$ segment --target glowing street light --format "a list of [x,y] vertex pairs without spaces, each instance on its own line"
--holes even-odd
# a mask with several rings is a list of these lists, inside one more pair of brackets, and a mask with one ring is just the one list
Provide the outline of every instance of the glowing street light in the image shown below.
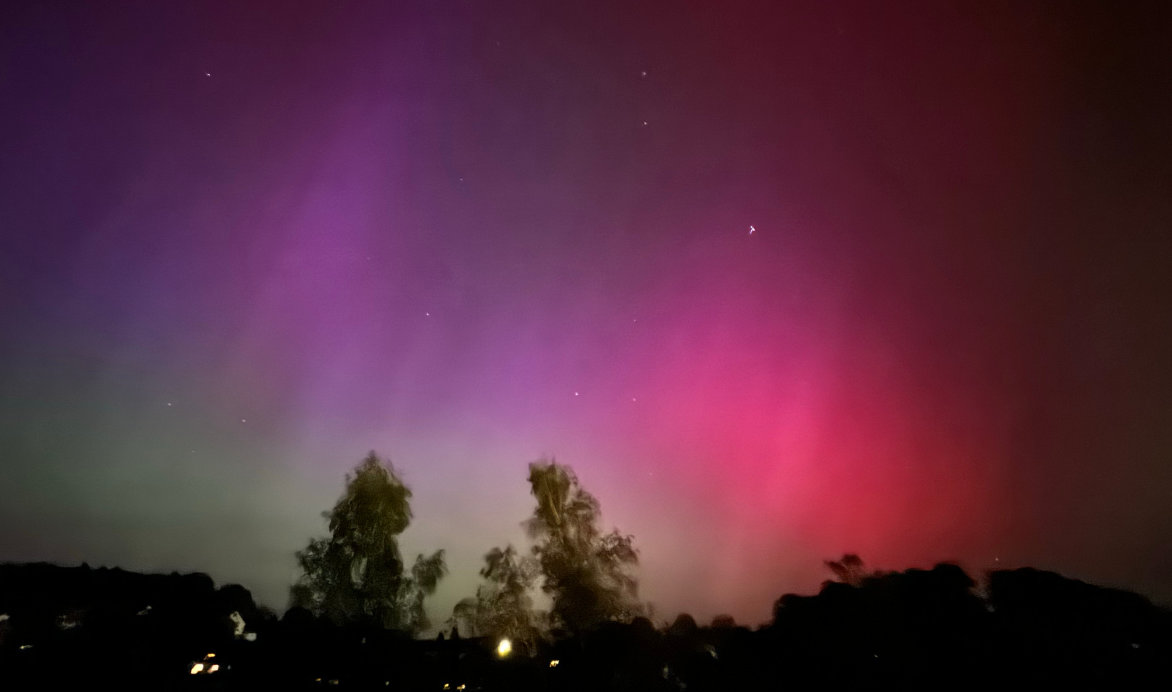
[[498,657],[505,658],[512,652],[512,645],[510,640],[506,638],[500,640],[496,650]]

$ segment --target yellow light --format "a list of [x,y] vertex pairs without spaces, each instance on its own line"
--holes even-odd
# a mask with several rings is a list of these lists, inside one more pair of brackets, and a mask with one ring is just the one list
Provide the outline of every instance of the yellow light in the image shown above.
[[190,670],[190,674],[194,675],[203,672],[204,668],[204,663],[196,663],[192,665]]
[[208,667],[207,672],[209,673],[213,673],[218,672],[219,668],[218,664],[212,664],[212,665]]
[[217,655],[214,653],[209,653],[204,657],[207,658],[213,658]]
[[443,686],[443,690],[449,690],[450,688],[450,684],[448,683],[444,683]]
[[549,667],[552,668],[556,668],[560,664],[560,660],[556,659],[554,659],[549,662]]
[[500,657],[507,657],[511,653],[512,649],[511,641],[506,638],[499,641],[497,648],[497,655]]

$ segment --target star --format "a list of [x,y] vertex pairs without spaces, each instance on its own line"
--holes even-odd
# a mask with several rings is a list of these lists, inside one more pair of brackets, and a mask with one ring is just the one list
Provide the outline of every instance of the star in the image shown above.
[[244,418],[242,418],[241,421],[241,423],[245,423],[248,421]]
[[577,391],[575,391],[574,394],[575,397],[577,397],[579,396],[579,392]]
[[648,125],[648,121],[645,120],[641,122],[643,126],[647,126]]
[[646,78],[648,76],[648,72],[646,70],[642,70],[644,71],[641,71],[640,75],[642,78]]
[[212,76],[210,72],[206,73],[205,72],[205,76],[210,78]]
[[167,402],[166,405],[168,407],[173,407],[173,403],[171,402]]
[[749,235],[752,235],[755,231],[756,230],[754,226],[750,224],[749,229]]

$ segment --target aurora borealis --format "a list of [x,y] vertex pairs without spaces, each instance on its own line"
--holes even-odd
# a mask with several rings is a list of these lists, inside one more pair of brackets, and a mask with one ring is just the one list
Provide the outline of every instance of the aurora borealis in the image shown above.
[[681,611],[761,623],[781,593],[812,590],[828,575],[821,562],[854,551],[875,567],[897,569],[955,559],[974,574],[995,566],[1032,565],[1172,601],[1172,129],[1172,54],[1167,7],[983,3],[609,3],[81,3],[17,1],[0,15],[0,559],[119,565],[128,569],[200,571],[247,586],[262,603],[282,609],[299,550],[342,490],[343,476],[371,449],[390,457],[414,493],[407,552],[447,549],[450,572],[430,605],[437,623],[475,586],[481,556],[494,545],[524,544],[527,463],[545,455],[572,466],[611,524],[637,538],[642,594],[664,619]]

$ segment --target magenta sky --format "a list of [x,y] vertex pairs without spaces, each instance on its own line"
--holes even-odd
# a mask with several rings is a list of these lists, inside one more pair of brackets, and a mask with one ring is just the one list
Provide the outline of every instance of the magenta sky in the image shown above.
[[523,541],[527,463],[547,454],[574,467],[611,524],[635,535],[642,554],[642,593],[665,619],[681,610],[760,623],[781,593],[812,590],[827,575],[820,562],[852,550],[877,567],[897,569],[954,558],[972,571],[1026,563],[1172,600],[1172,280],[1172,66],[1168,10],[1109,7],[840,3],[523,3],[131,3],[6,3],[0,29],[0,558],[207,571],[281,609],[300,549],[342,489],[342,477],[370,448],[390,456],[414,491],[416,521],[403,538],[408,551],[447,548],[451,573],[432,605],[437,622],[474,586],[481,555],[494,545]]

